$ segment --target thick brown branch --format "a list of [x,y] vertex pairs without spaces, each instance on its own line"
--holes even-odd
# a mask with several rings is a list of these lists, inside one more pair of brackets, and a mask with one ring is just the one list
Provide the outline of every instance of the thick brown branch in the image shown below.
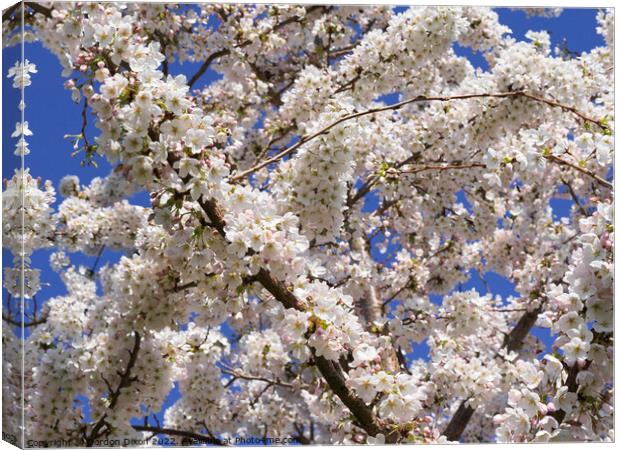
[[457,410],[443,433],[449,441],[458,441],[461,435],[464,431],[472,416],[474,412],[474,408],[468,405],[464,401],[459,406]]
[[[577,392],[578,385],[576,380],[578,375],[580,371],[578,365],[574,364],[568,371],[568,375],[566,380],[565,385],[568,389],[568,392],[574,393]],[[566,412],[562,409],[560,409],[550,414],[552,416],[558,421],[558,425],[562,423],[566,417]],[[592,361],[588,361],[587,363],[588,367],[591,362]]]
[[[344,382],[344,376],[340,368],[321,357],[317,357],[317,366],[330,387],[334,392],[349,409],[358,420],[360,424],[370,435],[374,436],[382,431],[375,419],[371,408],[366,405],[363,401],[348,389]],[[271,274],[269,270],[262,267],[253,279],[259,283],[279,302],[287,308],[305,311],[307,307],[304,301],[298,299],[286,285]],[[210,221],[210,224],[225,240],[226,236],[224,214],[221,208],[214,198],[204,202],[201,198],[198,202]],[[168,162],[173,168],[176,160],[173,155],[169,153]],[[392,432],[390,439],[395,441],[397,437]],[[187,179],[182,180],[187,183]]]
[[[52,18],[51,17],[52,8],[48,8],[44,6],[34,2],[25,2],[24,5],[28,8],[34,13],[39,13],[43,15],[48,18]],[[18,2],[5,10],[2,15],[2,21],[4,22],[9,20],[13,14],[16,14],[16,18],[21,21],[21,11],[20,7],[22,4],[22,2]]]
[[383,428],[378,424],[372,412],[361,399],[351,392],[345,384],[345,380],[340,369],[331,361],[321,356],[315,358],[317,367],[325,379],[332,390],[355,416],[360,422],[362,426],[370,435],[375,436],[380,433],[384,432]]
[[48,8],[38,3],[34,2],[25,2],[25,5],[31,9],[36,13],[39,13],[43,15],[48,18],[51,18],[52,8]]
[[294,309],[301,311],[305,310],[305,305],[282,283],[278,280],[274,278],[270,272],[262,268],[261,267],[255,279],[280,302],[287,308]]
[[[507,352],[518,351],[523,345],[523,341],[533,327],[542,308],[543,307],[539,307],[531,311],[526,312],[520,319],[510,333],[505,337],[502,348],[506,348]],[[443,433],[449,441],[458,441],[472,417],[475,409],[468,405],[466,400],[462,402]]]
[[2,14],[2,21],[4,22],[10,20],[10,18],[17,10],[22,4],[23,3],[19,2],[15,4],[6,9]]
[[206,71],[213,62],[214,61],[219,58],[230,54],[230,51],[226,49],[222,49],[211,54],[203,63],[196,73],[192,76],[188,82],[190,89]]
[[529,333],[531,329],[534,325],[543,307],[539,307],[531,311],[526,312],[520,319],[511,331],[505,338],[503,343],[503,347],[506,348],[507,352],[519,351],[523,345],[523,342],[525,338]]

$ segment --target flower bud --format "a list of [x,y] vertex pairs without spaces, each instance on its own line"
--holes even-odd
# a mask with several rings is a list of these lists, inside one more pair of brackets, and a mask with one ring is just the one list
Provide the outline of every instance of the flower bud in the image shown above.
[[586,363],[587,363],[585,358],[579,358],[578,357],[577,362],[579,369],[583,369],[586,365]]

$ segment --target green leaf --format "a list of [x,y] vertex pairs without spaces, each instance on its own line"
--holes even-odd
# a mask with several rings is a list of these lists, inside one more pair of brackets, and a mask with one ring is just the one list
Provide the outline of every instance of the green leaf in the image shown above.
[[389,169],[389,165],[387,162],[383,162],[379,168],[377,172],[378,176],[381,177],[385,177],[386,174],[388,169]]

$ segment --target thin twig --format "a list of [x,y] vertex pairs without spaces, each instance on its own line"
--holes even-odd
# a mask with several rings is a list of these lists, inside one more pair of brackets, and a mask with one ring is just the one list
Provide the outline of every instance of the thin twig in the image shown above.
[[252,173],[265,167],[279,160],[295,151],[296,149],[314,139],[328,132],[333,128],[345,122],[368,115],[389,111],[395,111],[407,105],[420,102],[428,102],[437,101],[442,102],[480,98],[513,98],[522,97],[544,103],[550,106],[559,108],[574,114],[585,122],[595,124],[605,131],[610,128],[601,121],[591,118],[580,112],[571,106],[562,104],[555,101],[540,97],[521,91],[509,92],[468,94],[452,96],[419,96],[389,105],[370,109],[345,115],[325,126],[318,131],[314,133],[301,137],[299,141],[272,157],[254,166],[231,177],[230,181],[237,181]]
[[254,376],[241,373],[239,371],[232,369],[221,368],[222,373],[233,377],[233,380],[240,379],[251,381],[260,381],[273,385],[292,389],[296,388],[292,384],[280,381],[281,380],[274,380],[258,376]]
[[221,440],[212,436],[208,436],[189,431],[173,429],[171,428],[165,428],[157,426],[139,425],[132,425],[133,429],[137,431],[148,432],[156,434],[161,434],[184,437],[188,438],[200,443],[213,444],[219,446],[225,446],[226,444]]
[[[132,349],[128,350],[129,354],[129,359],[126,367],[123,372],[119,372],[120,379],[117,388],[109,392],[109,404],[107,409],[112,411],[115,407],[123,390],[131,385],[137,379],[131,376],[131,373],[136,363],[140,347],[141,339],[140,334],[136,331],[134,331],[134,343]],[[97,439],[104,435],[106,431],[102,430],[104,426],[109,427],[106,421],[107,415],[106,411],[101,418],[95,423],[90,433],[86,438],[86,447],[92,447]],[[106,382],[109,387],[110,385]]]
[[588,216],[587,212],[581,203],[572,186],[569,182],[563,179],[562,180],[563,184],[564,183],[568,190],[574,202],[584,216]]
[[87,97],[84,97],[84,103],[81,114],[82,118],[82,126],[81,130],[82,138],[83,138],[86,150],[90,150],[90,145],[86,135],[86,129],[88,124],[87,117],[88,100]]
[[428,165],[416,167],[409,169],[402,169],[398,170],[398,173],[407,174],[414,174],[427,171],[436,170],[440,171],[447,170],[458,169],[481,168],[486,168],[486,164],[480,163],[474,163],[470,164],[464,164],[432,165]]
[[105,249],[105,245],[102,245],[98,251],[97,255],[92,267],[88,270],[89,278],[93,278],[97,267],[101,257]]
[[[191,88],[206,71],[211,64],[217,59],[230,54],[232,52],[228,49],[221,49],[211,54],[204,62],[195,74],[189,80],[188,84]],[[262,33],[258,36],[259,39],[263,38],[273,32],[278,30],[291,23],[303,21],[305,18],[293,16],[275,25],[269,30]],[[315,10],[325,8],[325,5],[316,5],[306,8],[306,16]],[[236,48],[242,48],[252,43],[254,41],[249,39],[237,45]]]
[[600,184],[610,189],[613,189],[613,184],[593,173],[577,165],[560,158],[554,155],[549,155],[544,158],[565,166],[573,168],[581,173],[590,177],[597,181]]
[[32,327],[40,325],[46,322],[48,317],[46,315],[37,320],[35,320],[28,322],[24,322],[16,320],[9,316],[2,315],[2,319],[6,322],[10,324],[21,328],[22,327]]

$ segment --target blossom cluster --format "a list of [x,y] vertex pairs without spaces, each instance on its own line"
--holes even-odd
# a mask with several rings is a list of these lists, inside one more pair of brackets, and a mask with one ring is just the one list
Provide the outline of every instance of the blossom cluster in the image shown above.
[[[613,439],[613,162],[613,11],[605,10],[596,17],[606,44],[573,58],[552,47],[548,32],[532,31],[518,41],[493,9],[469,7],[412,7],[399,14],[386,7],[250,5],[105,3],[55,3],[28,7],[29,31],[62,63],[65,86],[90,126],[71,136],[76,156],[93,165],[104,158],[114,170],[83,185],[77,174],[64,177],[57,188],[63,199],[56,204],[55,189],[21,170],[6,183],[3,198],[3,243],[13,254],[27,259],[35,250],[54,247],[49,263],[66,286],[66,293],[46,300],[25,325],[31,329],[24,342],[26,429],[37,439],[70,438],[87,447],[104,438],[144,438],[156,433],[223,441],[238,436],[288,435],[302,443],[345,443],[516,442]],[[469,288],[472,278],[500,276],[515,289],[511,296]],[[4,389],[8,398],[18,398],[17,356],[8,360]],[[455,43],[481,53],[489,68],[482,70],[454,52]],[[17,88],[27,86],[36,69],[29,63],[10,69]],[[14,296],[20,294],[19,270],[5,269],[4,287]],[[27,269],[27,297],[42,292],[38,269]],[[173,62],[199,63],[195,74],[176,74]],[[570,214],[558,219],[553,208],[555,200],[570,201]],[[5,350],[17,349],[21,339],[5,327]],[[30,131],[25,121],[15,129],[22,151]],[[76,253],[96,257],[92,268],[74,263]],[[536,325],[550,332],[551,346],[531,333]],[[136,192],[148,192],[149,206],[131,204]],[[118,255],[114,261],[98,264],[103,251]],[[19,415],[6,413],[10,426],[19,427]],[[205,85],[203,76],[213,71],[220,77]],[[15,17],[8,14],[5,31],[15,27]],[[428,356],[415,356],[426,345]]]

